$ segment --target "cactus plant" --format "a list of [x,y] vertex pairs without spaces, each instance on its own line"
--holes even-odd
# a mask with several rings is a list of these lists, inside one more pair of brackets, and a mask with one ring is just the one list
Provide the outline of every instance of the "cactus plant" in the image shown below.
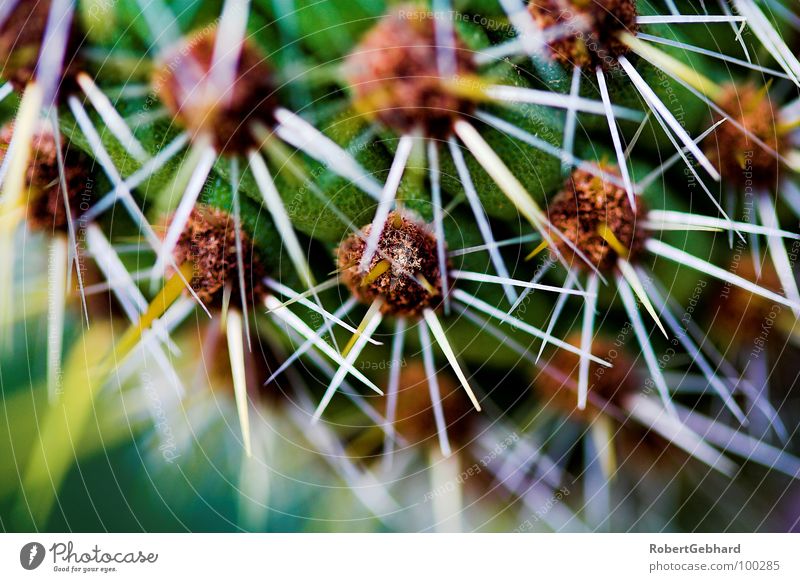
[[[691,510],[705,479],[753,503],[734,516],[716,505],[704,528],[759,528],[770,516],[757,497],[796,488],[800,472],[795,352],[800,301],[795,264],[800,246],[800,65],[795,52],[799,14],[782,1],[726,0],[717,4],[636,0],[435,0],[427,1],[187,0],[7,0],[0,8],[0,378],[4,397],[2,469],[20,473],[20,487],[0,486],[0,520],[7,529],[66,529],[76,520],[70,503],[83,469],[103,457],[120,493],[147,529],[310,531],[620,530],[700,527]],[[195,512],[199,496],[209,509]]]

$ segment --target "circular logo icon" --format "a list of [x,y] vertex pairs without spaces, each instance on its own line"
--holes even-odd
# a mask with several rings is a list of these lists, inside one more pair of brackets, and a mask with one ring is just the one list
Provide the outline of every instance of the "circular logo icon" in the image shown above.
[[20,562],[23,568],[27,570],[33,570],[40,566],[44,559],[46,552],[44,546],[37,542],[30,542],[23,546],[20,552]]

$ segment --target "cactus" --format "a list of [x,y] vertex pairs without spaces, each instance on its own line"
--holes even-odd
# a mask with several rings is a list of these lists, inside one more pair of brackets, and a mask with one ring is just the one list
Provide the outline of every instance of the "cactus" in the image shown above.
[[[62,527],[52,508],[71,488],[70,469],[104,452],[131,474],[131,488],[148,480],[174,512],[145,520],[153,529],[252,530],[535,531],[697,528],[689,509],[705,478],[747,498],[800,477],[797,394],[792,376],[800,301],[795,264],[800,246],[800,63],[796,57],[798,16],[789,3],[729,0],[715,4],[618,0],[343,1],[48,0],[35,3],[11,0],[0,12],[0,373],[11,415],[4,415],[16,470],[22,475],[20,490],[0,489],[0,518],[11,529]],[[770,515],[756,504],[732,518],[720,508],[709,516],[713,528],[760,528]],[[194,495],[222,500],[207,516],[190,517]],[[146,499],[126,490],[138,513],[157,513]],[[61,442],[64,429],[77,436],[73,452]],[[109,449],[137,450],[136,462]],[[40,498],[26,513],[25,498],[31,491]]]

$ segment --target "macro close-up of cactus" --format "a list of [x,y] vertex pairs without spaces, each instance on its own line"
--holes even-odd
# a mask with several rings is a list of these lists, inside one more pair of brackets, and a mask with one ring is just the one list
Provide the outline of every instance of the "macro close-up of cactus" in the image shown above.
[[7,532],[800,532],[800,287],[800,4],[790,0],[0,0],[0,509],[0,527]]

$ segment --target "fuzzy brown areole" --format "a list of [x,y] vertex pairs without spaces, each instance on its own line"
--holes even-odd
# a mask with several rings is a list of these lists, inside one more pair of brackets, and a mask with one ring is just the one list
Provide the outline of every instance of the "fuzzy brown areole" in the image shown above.
[[[546,30],[553,26],[562,26],[566,28],[564,36],[547,43],[555,59],[565,65],[609,69],[617,66],[616,59],[630,50],[619,38],[620,33],[628,32],[635,35],[638,30],[636,5],[635,0],[531,0],[528,5],[528,10],[542,30]],[[583,30],[581,20],[588,22],[588,30]]]
[[[710,137],[706,141],[705,152],[709,159],[720,171],[722,178],[743,186],[748,182],[758,186],[773,187],[777,184],[779,171],[779,161],[732,123],[724,122],[716,130],[716,139]],[[729,84],[724,86],[722,96],[719,100],[720,107],[750,132],[776,152],[781,153],[787,146],[786,140],[777,130],[777,119],[778,111],[765,90],[752,84]]]
[[[49,125],[41,125],[34,134],[32,142],[32,153],[26,176],[28,195],[27,219],[31,227],[45,231],[66,231],[68,227],[67,213],[61,189],[55,138]],[[61,143],[67,189],[73,220],[78,217],[87,187],[90,182],[89,173],[91,162],[87,157],[73,148],[66,147],[62,136]],[[13,136],[13,124],[7,124],[0,129],[0,165],[4,159]]]
[[[176,264],[180,265],[187,261],[192,261],[194,268],[194,275],[191,282],[192,288],[204,303],[216,306],[220,304],[223,289],[227,284],[232,286],[231,301],[238,304],[240,296],[236,249],[236,238],[233,218],[223,211],[207,206],[199,206],[192,210],[185,228],[178,241],[173,254]],[[256,255],[249,237],[242,233],[243,260],[245,269],[245,281],[247,296],[258,295],[264,292],[262,281],[266,273],[262,264]]]
[[[567,181],[564,189],[555,196],[548,206],[548,214],[551,223],[563,233],[599,269],[605,271],[613,269],[617,262],[618,254],[599,232],[601,225],[606,224],[627,251],[629,261],[633,260],[642,250],[644,239],[642,228],[636,224],[646,215],[642,199],[637,199],[637,211],[633,210],[624,189],[582,170],[576,170]],[[559,252],[574,266],[584,269],[589,268],[562,240],[555,238]],[[603,168],[608,172],[616,174],[613,168]]]
[[[20,0],[0,28],[0,58],[2,62],[0,74],[3,78],[11,82],[15,90],[20,91],[33,79],[38,61],[52,4],[51,0]],[[77,31],[77,18],[73,17],[72,26],[64,58],[65,71],[61,81],[70,84],[78,67],[75,61],[82,40]],[[63,91],[63,86],[61,93],[67,93],[71,91]]]
[[[561,411],[565,415],[588,426],[598,421],[601,416],[612,421],[613,431],[612,436],[618,462],[644,474],[674,474],[675,468],[685,462],[686,456],[662,437],[633,420],[628,418],[625,409],[626,400],[644,390],[646,377],[642,375],[622,342],[613,342],[607,339],[600,339],[593,342],[592,353],[613,364],[609,369],[591,361],[589,371],[589,394],[586,409],[580,410],[577,405],[577,384],[579,361],[578,356],[565,350],[557,350],[537,378],[535,388],[542,406]],[[576,346],[580,344],[579,336],[575,335],[566,341]]]
[[[714,325],[710,326],[711,333],[719,336],[723,342],[753,348],[753,343],[759,335],[763,333],[765,325],[771,325],[783,311],[783,307],[759,295],[755,295],[735,285],[724,284],[719,292],[713,292],[709,294],[710,301],[709,310],[714,319]],[[762,264],[759,275],[751,259],[743,259],[729,266],[730,272],[755,283],[765,289],[779,294],[783,288],[771,264]]]
[[[474,103],[456,95],[445,86],[438,68],[434,21],[426,12],[414,6],[405,6],[397,9],[383,18],[365,37],[347,58],[344,69],[347,81],[354,94],[357,107],[370,113],[386,125],[401,133],[406,133],[420,129],[428,135],[440,137],[450,135],[455,117],[470,114],[474,109]],[[460,77],[475,75],[476,68],[471,54],[457,37],[455,48],[456,74]]]
[[163,104],[189,129],[197,134],[207,133],[213,138],[214,146],[221,152],[234,154],[243,153],[257,144],[251,132],[251,122],[260,122],[269,127],[274,124],[273,112],[278,105],[274,94],[273,73],[265,58],[253,43],[246,40],[242,47],[233,87],[212,87],[211,82],[211,69],[217,29],[205,29],[200,32],[188,37],[178,46],[163,56],[161,67],[157,68],[152,82]]
[[[379,240],[378,249],[370,264],[370,272],[382,261],[389,260],[389,269],[367,285],[362,284],[367,273],[359,271],[359,264],[366,247],[366,242],[354,234],[341,243],[337,251],[337,261],[342,279],[354,295],[363,303],[370,303],[380,296],[384,301],[382,312],[397,315],[411,316],[419,314],[426,307],[436,308],[441,300],[442,290],[435,238],[425,226],[393,211],[389,216]],[[430,294],[414,277],[421,274],[436,291],[435,295]],[[371,224],[361,229],[365,238],[370,234]]]
[[[427,376],[423,364],[418,361],[413,361],[401,371],[397,397],[397,404],[394,427],[401,436],[408,440],[411,446],[436,439],[438,435],[429,388]],[[438,374],[437,378],[440,391],[440,396],[449,440],[458,447],[468,442],[474,411],[471,404],[463,389],[448,376],[444,374]]]
[[[579,358],[576,354],[563,350],[555,351],[543,371],[537,378],[536,388],[543,403],[585,422],[591,422],[595,417],[603,412],[603,403],[608,403],[618,409],[622,408],[621,404],[626,397],[639,391],[643,385],[644,378],[638,373],[633,361],[624,353],[624,347],[602,339],[595,342],[592,347],[592,353],[612,363],[612,367],[603,367],[591,361],[589,371],[589,397],[585,410],[580,410],[577,406],[577,391],[572,385],[577,385]],[[566,340],[574,346],[580,346],[580,336],[574,335]]]

